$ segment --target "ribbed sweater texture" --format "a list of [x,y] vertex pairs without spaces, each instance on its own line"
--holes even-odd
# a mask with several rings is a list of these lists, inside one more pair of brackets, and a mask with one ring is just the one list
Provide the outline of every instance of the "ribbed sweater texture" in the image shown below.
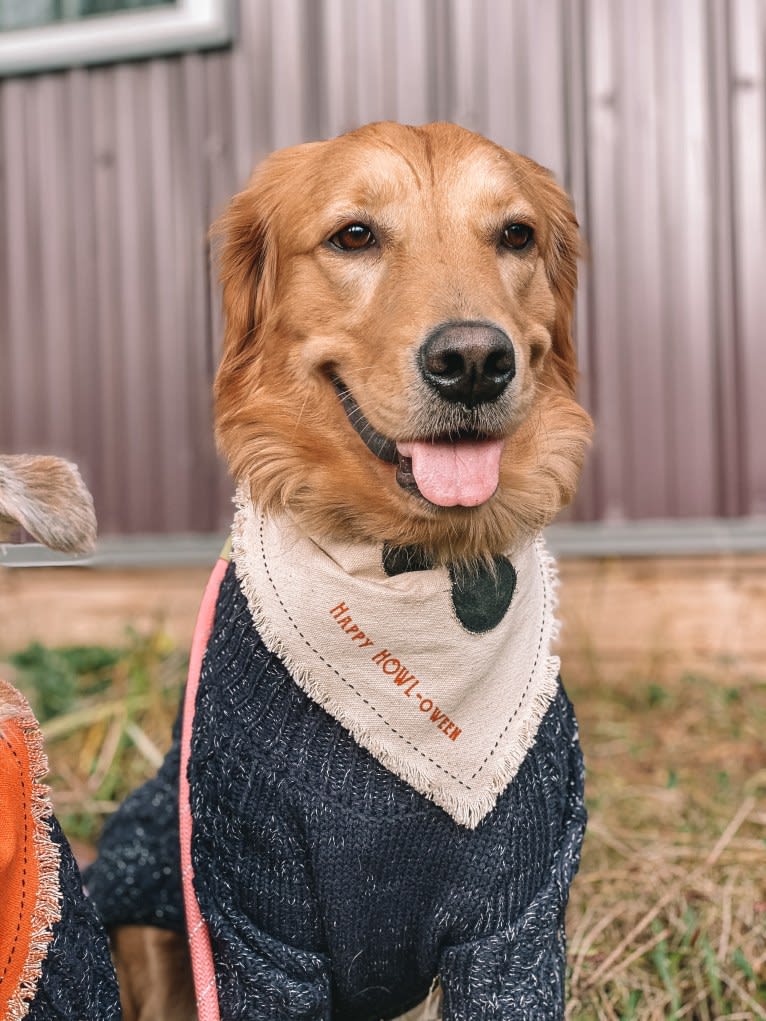
[[105,933],[93,904],[83,893],[80,873],[69,846],[55,817],[51,816],[48,822],[51,838],[60,848],[59,883],[61,899],[61,917],[53,928],[53,937],[42,966],[40,977],[26,1017],[27,1021],[118,1021],[122,1018],[117,983]]
[[[211,934],[222,1017],[228,1021],[274,1018],[296,1021],[373,1021],[395,1017],[424,999],[436,974],[444,992],[444,1021],[553,1021],[564,1017],[564,911],[584,832],[583,769],[573,711],[562,688],[550,707],[519,773],[478,828],[469,830],[387,770],[297,686],[280,660],[266,649],[255,628],[232,565],[218,596],[215,625],[204,660],[197,702],[189,774],[194,825],[192,849],[197,897]],[[106,924],[150,924],[179,929],[183,927],[177,824],[178,727],[174,743],[158,776],[132,795],[104,830],[99,859],[86,876],[90,891]]]

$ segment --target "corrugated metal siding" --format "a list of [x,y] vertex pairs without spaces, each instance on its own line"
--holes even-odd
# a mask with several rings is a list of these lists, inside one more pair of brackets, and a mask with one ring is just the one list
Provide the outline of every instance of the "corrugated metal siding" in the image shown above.
[[766,432],[766,154],[766,0],[337,0],[251,0],[241,3],[238,40],[231,50],[0,82],[0,447],[6,450],[58,450],[78,458],[95,492],[103,532],[208,530],[228,518],[228,486],[213,454],[209,395],[220,333],[218,296],[208,268],[206,228],[258,160],[273,148],[334,134],[371,119],[456,120],[552,167],[574,195],[589,247],[577,315],[585,401],[597,417],[599,435],[576,513],[586,519],[766,514],[766,460],[760,447]]
[[754,275],[764,281],[764,127],[764,42],[766,7],[759,0],[725,3],[668,2],[639,4],[593,0],[587,8],[586,31],[589,164],[586,224],[592,251],[589,342],[595,345],[592,402],[601,426],[601,443],[595,465],[597,503],[600,515],[629,517],[763,513],[766,509],[761,438],[764,434],[762,390],[766,378],[763,286],[754,286]]

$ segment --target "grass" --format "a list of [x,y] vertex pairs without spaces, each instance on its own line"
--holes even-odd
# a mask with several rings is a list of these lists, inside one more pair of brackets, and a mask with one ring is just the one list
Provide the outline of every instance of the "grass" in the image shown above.
[[569,1018],[579,1021],[726,1021],[766,1018],[766,681],[737,674],[731,665],[720,665],[709,674],[687,674],[663,682],[629,675],[609,683],[594,669],[588,677],[571,679],[569,688],[578,711],[588,770],[589,825],[581,870],[574,888],[569,912],[570,988]]
[[[643,674],[602,678],[595,662],[584,677],[569,677],[568,688],[578,710],[588,770],[589,825],[581,870],[573,888],[569,911],[570,1021],[755,1021],[766,1018],[766,680],[737,674],[733,664],[717,664],[712,671],[661,679]],[[103,821],[127,792],[155,771],[168,741],[185,672],[185,656],[158,633],[145,638],[131,633],[121,648],[50,648],[34,645],[11,658],[17,684],[26,692],[43,724],[57,811],[76,847],[93,841]]]
[[155,773],[167,748],[186,670],[186,657],[160,632],[144,637],[130,631],[120,648],[84,646],[49,648],[36,643],[8,657],[18,687],[26,694],[41,724],[50,766],[49,783],[53,790],[56,810],[65,832],[78,846],[78,853],[87,855],[87,845],[94,843],[105,819],[133,788]]

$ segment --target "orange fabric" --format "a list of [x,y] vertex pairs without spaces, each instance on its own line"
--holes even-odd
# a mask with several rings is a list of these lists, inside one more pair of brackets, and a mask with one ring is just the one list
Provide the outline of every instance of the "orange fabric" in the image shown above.
[[0,1018],[14,1021],[26,1015],[52,933],[50,929],[59,916],[58,891],[58,851],[50,839],[45,819],[50,813],[46,789],[38,781],[47,769],[38,726],[24,699],[8,684],[0,682],[0,856]]
[[39,871],[33,843],[31,805],[31,780],[28,754],[23,735],[14,720],[4,724],[0,754],[0,804],[2,808],[2,826],[0,830],[0,888],[2,892],[3,909],[0,913],[0,1016],[5,1018],[11,990],[18,989],[30,947],[32,912],[38,893]]

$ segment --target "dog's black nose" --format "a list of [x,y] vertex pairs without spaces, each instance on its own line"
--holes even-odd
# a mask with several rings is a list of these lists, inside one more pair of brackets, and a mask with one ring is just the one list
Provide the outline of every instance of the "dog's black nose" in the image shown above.
[[515,358],[513,345],[508,336],[499,328],[479,323],[461,322],[449,324],[439,328],[428,337],[420,349],[420,368],[424,379],[444,399],[471,407],[496,400],[515,376]]

